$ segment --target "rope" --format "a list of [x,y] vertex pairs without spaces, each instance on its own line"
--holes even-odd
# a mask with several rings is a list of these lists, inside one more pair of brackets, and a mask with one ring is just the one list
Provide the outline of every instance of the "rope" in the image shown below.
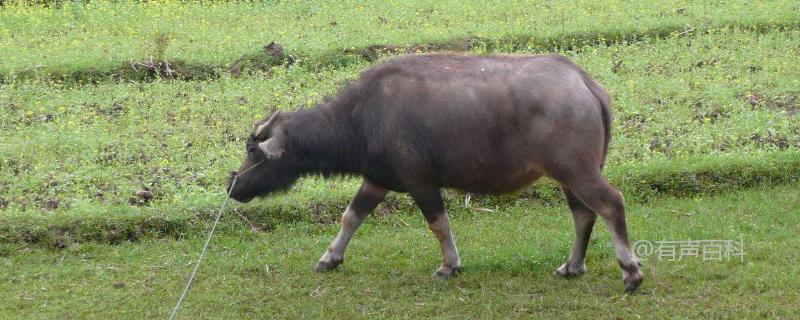
[[214,232],[220,220],[226,204],[238,179],[238,176],[249,171],[262,163],[264,159],[244,171],[237,174],[231,184],[231,186],[217,214],[214,222],[205,242],[205,244],[200,254],[194,269],[189,278],[186,285],[169,318],[171,320],[173,320],[176,316],[180,307],[185,299],[196,275],[212,238]]

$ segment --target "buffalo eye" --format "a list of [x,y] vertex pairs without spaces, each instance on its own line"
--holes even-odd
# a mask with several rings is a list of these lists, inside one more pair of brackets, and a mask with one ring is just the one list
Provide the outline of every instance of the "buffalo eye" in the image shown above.
[[254,146],[248,146],[247,150],[249,154],[250,153],[255,153],[256,151],[256,147]]

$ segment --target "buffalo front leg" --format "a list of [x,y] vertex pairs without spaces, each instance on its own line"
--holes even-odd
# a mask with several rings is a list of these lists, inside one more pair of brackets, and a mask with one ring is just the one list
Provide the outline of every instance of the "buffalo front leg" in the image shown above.
[[429,223],[429,227],[439,241],[442,255],[442,263],[433,276],[439,278],[446,278],[455,275],[461,271],[461,264],[457,248],[453,239],[452,232],[449,223],[449,219],[446,211],[442,211],[434,221]]
[[574,223],[575,237],[570,255],[567,261],[556,270],[556,274],[565,277],[571,277],[583,274],[586,270],[584,260],[585,262],[586,253],[592,230],[596,220],[596,214],[582,203],[570,190],[563,186],[563,191],[572,214]]
[[458,252],[449,223],[449,219],[442,200],[440,192],[437,188],[431,188],[425,191],[410,191],[412,197],[420,208],[428,223],[429,227],[439,242],[442,256],[442,261],[440,267],[434,272],[433,276],[437,278],[447,278],[455,275],[461,271],[461,265]]
[[342,215],[340,231],[320,259],[314,270],[320,272],[334,269],[343,263],[345,250],[354,233],[362,223],[364,218],[380,203],[388,192],[385,188],[376,185],[366,180],[364,180],[357,193]]

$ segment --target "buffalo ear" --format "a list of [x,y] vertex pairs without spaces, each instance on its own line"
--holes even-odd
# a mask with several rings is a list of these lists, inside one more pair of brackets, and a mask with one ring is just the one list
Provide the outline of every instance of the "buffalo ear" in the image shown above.
[[283,144],[278,137],[273,137],[263,142],[259,143],[259,147],[264,153],[268,159],[272,160],[280,158],[284,151]]
[[282,111],[278,110],[270,116],[270,117],[267,121],[256,127],[253,134],[254,137],[260,139],[264,139],[268,133],[270,128],[274,125],[278,118],[281,112]]

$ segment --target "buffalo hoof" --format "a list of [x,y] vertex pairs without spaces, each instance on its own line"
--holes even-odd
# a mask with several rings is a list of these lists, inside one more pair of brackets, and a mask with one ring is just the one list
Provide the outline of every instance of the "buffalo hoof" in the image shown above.
[[442,266],[435,272],[434,272],[432,276],[437,279],[446,279],[454,276],[463,271],[461,266],[450,267],[446,266]]
[[586,272],[585,265],[583,264],[579,267],[570,266],[569,263],[565,263],[557,269],[554,274],[561,277],[567,278],[571,278],[576,277],[582,275]]
[[343,263],[343,260],[334,260],[329,262],[325,261],[319,261],[315,268],[314,269],[315,272],[321,272],[330,271],[335,269]]
[[626,274],[624,278],[625,289],[625,293],[634,293],[644,280],[643,272],[637,270],[634,274]]
[[638,260],[636,263],[629,266],[623,266],[623,280],[625,287],[625,293],[634,293],[644,280],[644,276],[640,269],[642,265]]

